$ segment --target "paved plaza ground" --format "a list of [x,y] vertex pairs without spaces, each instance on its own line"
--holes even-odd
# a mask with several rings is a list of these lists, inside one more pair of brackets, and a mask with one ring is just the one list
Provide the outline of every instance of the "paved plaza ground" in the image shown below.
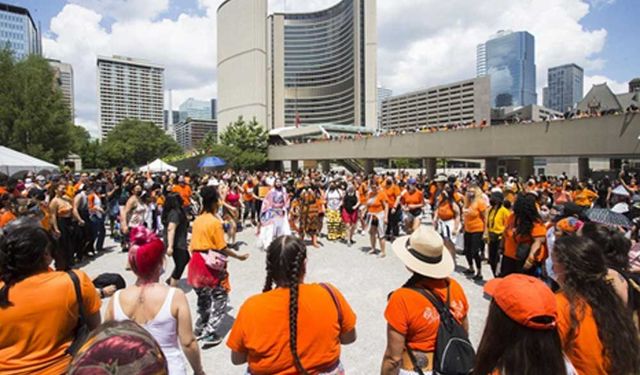
[[[388,257],[381,259],[366,253],[369,245],[368,238],[363,235],[356,235],[357,243],[350,248],[341,243],[330,242],[323,237],[320,242],[325,246],[318,249],[310,247],[306,282],[329,282],[336,286],[345,296],[357,315],[357,340],[353,345],[343,346],[341,359],[348,374],[378,374],[386,343],[386,323],[383,315],[388,293],[401,286],[411,276],[388,246]],[[255,249],[255,228],[248,228],[238,235],[238,240],[242,242],[241,251],[251,253],[250,258],[243,263],[233,259],[228,262],[232,289],[230,296],[230,309],[223,325],[225,340],[223,344],[202,351],[203,362],[208,374],[244,374],[245,367],[232,366],[230,359],[230,350],[225,346],[227,333],[240,306],[247,297],[261,292],[265,278],[265,253]],[[458,272],[452,276],[461,283],[467,295],[470,306],[469,320],[471,340],[477,347],[483,328],[489,302],[483,297],[482,287]],[[117,272],[122,274],[129,284],[136,279],[131,271],[124,271],[126,255],[114,246],[110,251],[91,261],[83,268],[92,278],[103,272]],[[195,318],[196,294],[184,283],[186,276],[186,270],[181,285],[187,296]],[[164,278],[168,277],[173,267],[173,261],[169,260]],[[490,276],[488,265],[484,264],[485,280]],[[466,267],[466,261],[459,254],[458,262]],[[107,302],[103,300],[103,316]],[[287,331],[273,333],[288,335]],[[106,245],[114,245],[109,239]]]

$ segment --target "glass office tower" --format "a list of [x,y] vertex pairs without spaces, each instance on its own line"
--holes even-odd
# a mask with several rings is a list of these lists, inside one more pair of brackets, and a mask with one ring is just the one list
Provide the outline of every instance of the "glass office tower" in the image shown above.
[[575,104],[582,100],[583,96],[583,88],[584,74],[583,69],[575,64],[568,64],[560,66],[553,67],[548,70],[548,88],[547,107],[563,113],[572,109]]

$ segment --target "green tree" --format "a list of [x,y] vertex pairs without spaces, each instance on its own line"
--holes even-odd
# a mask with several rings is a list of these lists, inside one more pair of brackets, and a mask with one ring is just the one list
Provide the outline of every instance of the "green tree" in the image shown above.
[[30,55],[26,59],[16,62],[11,52],[6,49],[0,51],[0,143],[17,150],[51,162],[56,164],[67,155],[71,149],[72,142],[70,136],[73,125],[71,121],[69,107],[64,103],[62,95],[55,82],[53,72],[45,59],[36,55]]
[[198,145],[196,149],[199,155],[200,154],[205,154],[210,152],[218,143],[216,134],[213,132],[207,132],[204,137]]
[[235,147],[242,151],[250,151],[263,152],[266,154],[268,143],[268,132],[254,119],[249,122],[245,122],[241,115],[237,121],[229,125],[220,136],[221,143],[228,146]]
[[152,123],[133,119],[126,119],[121,122],[108,134],[101,147],[101,156],[106,162],[107,166],[124,166],[133,167],[143,165],[156,159],[176,154],[182,153],[180,146],[162,130]]

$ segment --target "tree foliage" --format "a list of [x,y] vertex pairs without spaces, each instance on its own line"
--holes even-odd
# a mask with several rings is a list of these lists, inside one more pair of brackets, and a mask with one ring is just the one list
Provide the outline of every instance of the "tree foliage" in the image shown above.
[[220,140],[221,144],[207,150],[207,154],[217,156],[225,159],[230,167],[240,169],[257,169],[263,166],[267,160],[268,133],[255,119],[247,122],[240,116],[237,121],[231,124],[227,128],[220,136]]
[[68,106],[64,103],[62,94],[55,83],[54,74],[46,60],[40,56],[32,55],[21,61],[16,61],[9,48],[2,48],[0,52],[0,144],[56,164],[71,152],[72,144],[71,134],[73,125]]
[[108,166],[124,166],[133,167],[143,165],[156,159],[182,152],[181,148],[173,139],[152,123],[133,119],[126,119],[121,122],[110,132],[102,143],[100,153],[102,158]]

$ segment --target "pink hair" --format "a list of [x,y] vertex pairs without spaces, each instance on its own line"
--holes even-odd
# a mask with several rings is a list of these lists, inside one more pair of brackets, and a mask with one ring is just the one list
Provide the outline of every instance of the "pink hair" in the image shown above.
[[157,238],[153,232],[142,226],[132,228],[130,233],[131,247],[129,251],[129,263],[133,272],[142,280],[146,282],[153,282],[159,268],[162,263],[165,252],[164,243]]

